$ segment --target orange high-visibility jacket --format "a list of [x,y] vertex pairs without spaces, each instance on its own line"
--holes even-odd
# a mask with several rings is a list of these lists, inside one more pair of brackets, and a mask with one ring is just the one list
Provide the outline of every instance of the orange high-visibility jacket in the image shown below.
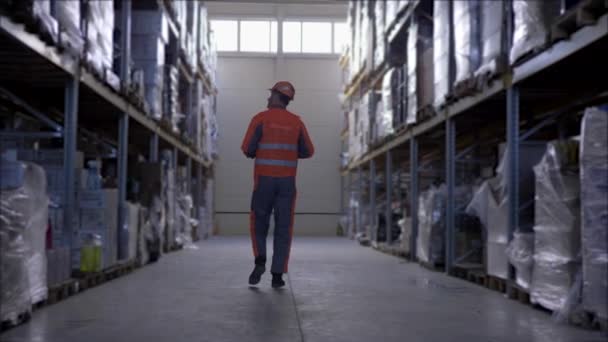
[[244,154],[249,158],[255,158],[255,176],[287,177],[296,176],[298,159],[309,158],[314,155],[314,147],[304,124],[298,116],[284,109],[278,108],[270,108],[253,117],[244,138],[241,148]]

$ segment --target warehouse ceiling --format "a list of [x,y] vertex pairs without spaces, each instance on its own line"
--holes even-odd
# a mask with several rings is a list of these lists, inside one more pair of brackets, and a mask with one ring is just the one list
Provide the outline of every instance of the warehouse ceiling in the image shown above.
[[349,1],[343,0],[265,0],[267,1],[249,0],[209,0],[206,2],[216,3],[214,2],[231,3],[248,3],[265,4],[263,3],[270,4],[312,4],[310,5],[319,4],[328,4],[347,5]]
[[276,16],[280,13],[288,17],[316,17],[320,18],[327,17],[338,18],[342,17],[345,18],[348,10],[348,2],[337,0],[269,0],[265,1],[245,0],[234,1],[229,0],[205,2],[211,17],[224,16]]

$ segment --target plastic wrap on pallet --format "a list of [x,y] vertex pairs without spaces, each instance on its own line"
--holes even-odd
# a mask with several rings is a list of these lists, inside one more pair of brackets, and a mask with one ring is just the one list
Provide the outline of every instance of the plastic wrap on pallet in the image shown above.
[[47,284],[46,233],[48,222],[48,197],[46,193],[46,177],[43,169],[35,164],[3,160],[0,171],[3,181],[0,190],[0,272],[1,276],[0,281],[0,299],[2,303],[0,307],[0,321],[6,321],[17,322],[19,315],[30,312],[32,304],[46,299],[48,292]]
[[360,38],[361,34],[360,30],[361,22],[360,8],[363,2],[358,1],[354,1],[352,7],[353,5],[353,17],[351,27],[352,40],[350,56],[351,61],[350,74],[349,76],[352,81],[360,69],[360,56],[361,50]]
[[209,49],[209,34],[210,34],[208,22],[208,13],[207,9],[204,4],[201,4],[199,16],[199,20],[198,33],[199,38],[197,41],[198,57],[200,61],[203,56],[203,51]]
[[385,59],[385,30],[386,24],[385,11],[386,1],[375,1],[374,20],[375,43],[374,54],[374,65],[376,69]]
[[121,230],[121,231],[126,233],[127,237],[120,240],[127,245],[120,248],[126,252],[126,259],[129,261],[135,260],[137,253],[138,234],[139,224],[139,215],[140,209],[138,204],[134,203],[126,202],[126,211],[127,213],[125,223],[126,227]]
[[583,312],[582,299],[582,270],[579,268],[576,273],[575,279],[567,294],[566,298],[563,302],[562,306],[553,312],[552,318],[556,323],[582,322],[586,319],[588,319],[587,314]]
[[358,118],[357,129],[358,133],[357,140],[359,141],[360,151],[361,155],[366,154],[369,148],[370,130],[369,100],[369,97],[365,96],[361,101],[358,110]]
[[192,232],[194,227],[198,225],[199,221],[192,217],[193,203],[192,197],[188,194],[186,194],[185,189],[182,189],[178,197],[178,201],[176,209],[177,213],[176,218],[178,229],[178,233],[176,239],[177,243],[182,246],[193,249],[198,248],[193,243]]
[[480,1],[472,0],[455,0],[453,4],[454,40],[454,49],[456,65],[456,75],[455,82],[459,82],[470,78],[479,66],[481,57],[481,39],[480,32],[481,28],[480,7]]
[[573,140],[566,141],[556,141],[548,143],[546,152],[539,164],[534,167],[534,172],[536,176],[535,225],[534,264],[531,300],[551,310],[556,310],[562,306],[573,283],[579,264],[580,242],[580,184],[578,168],[578,142]]
[[400,241],[400,246],[405,252],[409,254],[410,252],[411,227],[411,218],[408,216],[403,216],[403,218],[398,221],[398,223],[401,229],[401,233],[399,241]]
[[86,21],[85,31],[86,47],[86,56],[87,60],[96,71],[103,75],[105,70],[111,70],[113,61],[113,44],[114,22],[114,1],[102,0],[89,0],[86,4],[86,13],[85,17]]
[[506,51],[506,41],[508,36],[507,32],[506,13],[506,8],[507,2],[499,1],[481,1],[481,39],[482,45],[481,56],[481,64],[475,73],[477,75],[481,74],[499,72],[506,61],[508,51]]
[[532,0],[519,0],[513,2],[514,25],[513,42],[510,53],[510,62],[514,63],[521,57],[546,43],[547,37],[550,31],[553,20],[560,14],[561,0],[546,0],[542,1]]
[[508,260],[506,251],[508,239],[508,203],[507,198],[500,192],[500,177],[495,177],[483,183],[475,193],[471,201],[465,210],[467,214],[478,217],[483,226],[486,230],[487,239],[486,244],[486,272],[490,275],[504,279],[508,277]]
[[547,144],[547,152],[539,164],[534,167],[534,172],[536,177],[535,220],[534,229],[536,233],[535,252],[536,257],[551,258],[558,258],[565,261],[572,261],[577,259],[580,249],[580,184],[578,160],[579,143],[570,139],[569,141],[554,141]]
[[349,126],[348,135],[348,154],[351,160],[356,160],[360,153],[359,142],[357,139],[357,124],[358,124],[356,120],[357,116],[357,109],[352,109],[348,114]]
[[516,269],[516,283],[523,289],[528,290],[532,279],[532,269],[534,261],[533,255],[534,255],[534,233],[525,233],[515,232],[512,240],[509,244],[506,251],[510,262]]
[[575,281],[576,274],[581,265],[577,262],[564,262],[554,259],[539,259],[535,257],[534,262],[532,282],[530,297],[531,302],[539,305],[553,311],[559,309],[564,306],[571,288]]
[[53,1],[52,4],[54,7],[54,14],[57,20],[59,27],[59,41],[62,46],[73,53],[79,56],[82,53],[84,45],[84,41],[81,29],[81,1]]
[[164,230],[166,239],[165,244],[169,247],[174,247],[176,240],[176,201],[177,193],[176,178],[175,159],[176,157],[172,151],[168,150],[163,150],[162,153],[163,177],[162,187],[163,185],[162,195],[165,217],[165,225]]
[[418,104],[417,97],[418,79],[417,75],[418,67],[418,52],[417,48],[418,44],[418,25],[413,19],[408,30],[407,47],[407,85],[407,114],[406,123],[409,125],[417,123],[417,116]]
[[418,217],[417,254],[418,259],[426,263],[442,263],[444,259],[444,250],[445,246],[444,242],[445,226],[444,214],[445,212],[445,185],[443,184],[438,187],[432,186],[426,191],[420,194],[419,200]]
[[21,0],[17,1],[13,1],[11,10],[15,14],[22,14],[39,22],[39,27],[44,35],[49,38],[50,38],[53,43],[56,43],[58,39],[58,22],[51,14],[51,0]]
[[386,26],[387,28],[395,21],[398,11],[399,3],[400,2],[396,1],[387,0],[386,3],[386,10],[385,8],[386,14]]
[[369,58],[371,57],[373,58],[373,47],[372,24],[371,19],[368,14],[368,7],[369,1],[362,0],[361,17],[361,27],[360,46],[361,50],[360,61],[360,69],[364,67],[369,69],[372,65],[373,61]]
[[450,62],[450,28],[449,24],[450,8],[450,2],[442,0],[434,0],[434,19],[433,45],[434,77],[434,106],[439,107],[444,104],[446,97],[451,90],[449,66]]
[[585,310],[593,313],[601,319],[608,319],[608,181],[608,143],[606,139],[608,135],[608,108],[600,108],[595,107],[586,109],[582,122],[580,153],[581,198],[582,218],[582,259],[583,279],[582,302]]
[[164,101],[161,102],[164,106],[164,110],[162,112],[162,116],[165,121],[172,124],[175,122],[175,118],[178,114],[179,108],[179,72],[176,66],[170,65],[166,65],[164,68],[164,77],[163,81],[164,83],[163,87]]
[[377,127],[380,133],[379,136],[384,137],[394,133],[393,120],[393,92],[391,80],[395,69],[391,69],[383,76],[382,85],[382,107],[376,114],[376,121]]

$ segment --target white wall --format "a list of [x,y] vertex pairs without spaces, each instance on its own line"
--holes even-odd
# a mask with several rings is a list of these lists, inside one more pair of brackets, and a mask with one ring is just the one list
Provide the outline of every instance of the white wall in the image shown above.
[[340,124],[338,95],[340,90],[339,73],[336,59],[318,58],[287,58],[282,62],[272,58],[238,57],[220,57],[218,69],[218,123],[220,128],[219,149],[220,158],[216,166],[216,213],[220,234],[248,234],[248,220],[253,182],[253,162],[244,157],[239,148],[251,117],[264,109],[269,89],[277,80],[290,80],[296,89],[296,97],[288,109],[301,116],[308,129],[317,151],[313,158],[299,162],[297,183],[298,193],[295,229],[296,234],[313,235],[334,235],[340,208],[340,181],[339,170]]
[[[250,56],[220,55],[218,63],[218,96],[217,113],[220,132],[219,143],[220,158],[215,167],[215,181],[216,214],[219,231],[221,235],[248,234],[251,193],[253,186],[253,162],[242,155],[240,145],[248,124],[252,116],[265,109],[268,90],[277,80],[291,81],[296,89],[296,98],[287,109],[301,116],[308,129],[317,152],[313,158],[299,162],[297,183],[298,193],[294,231],[296,235],[335,235],[340,209],[340,177],[339,173],[340,133],[340,106],[338,98],[340,91],[340,72],[336,56],[330,57],[293,56],[255,57]],[[239,16],[248,13],[263,15],[269,11],[294,12],[315,15],[314,8],[323,13],[347,13],[343,6],[302,6],[307,8],[296,11],[295,5],[279,8],[275,5],[249,5],[232,8]],[[210,3],[210,15],[231,15],[231,4]]]

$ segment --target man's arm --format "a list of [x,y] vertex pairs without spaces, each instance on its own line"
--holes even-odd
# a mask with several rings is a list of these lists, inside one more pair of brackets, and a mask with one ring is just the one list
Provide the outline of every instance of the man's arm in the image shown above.
[[263,129],[262,122],[253,117],[250,123],[242,144],[241,149],[245,155],[249,158],[255,158],[258,144],[262,136]]
[[306,128],[304,124],[302,123],[299,136],[298,143],[298,158],[304,159],[312,157],[314,154],[314,146],[309,136]]

